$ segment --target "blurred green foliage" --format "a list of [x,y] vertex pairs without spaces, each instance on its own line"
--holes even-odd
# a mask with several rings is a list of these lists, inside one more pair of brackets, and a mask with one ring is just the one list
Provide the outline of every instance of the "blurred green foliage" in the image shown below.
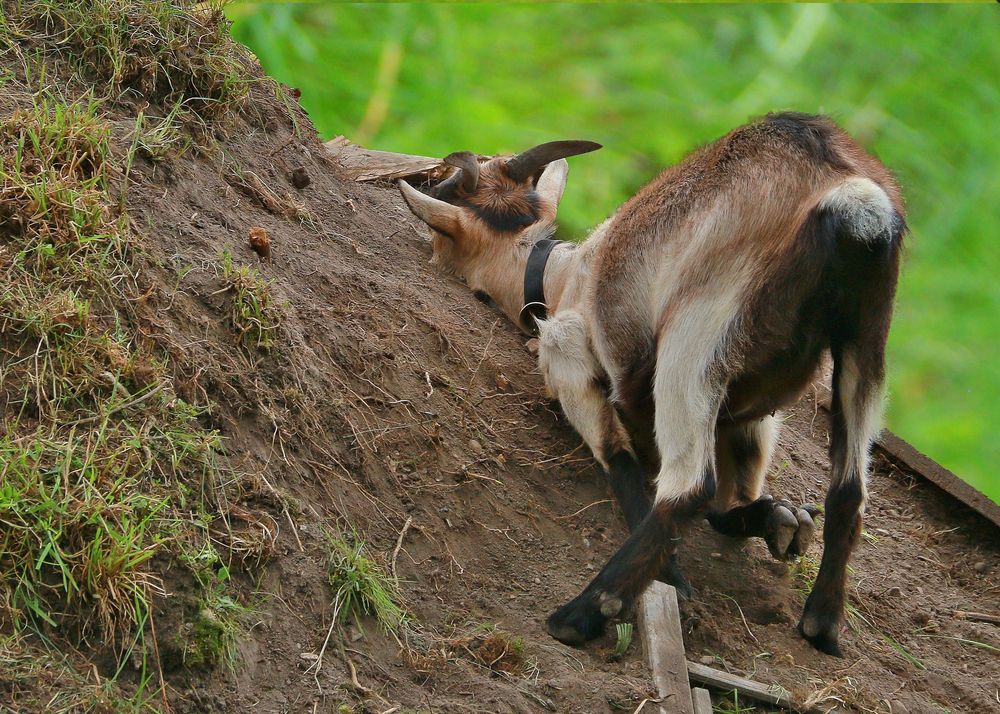
[[303,91],[301,100],[323,136],[343,135],[373,148],[431,155],[466,149],[484,153],[514,151],[554,138],[588,138],[604,143],[603,151],[571,159],[571,179],[560,213],[564,237],[580,237],[662,168],[751,117],[779,109],[828,113],[897,172],[908,202],[911,233],[891,341],[888,425],[1000,502],[1000,483],[993,470],[1000,457],[1000,371],[992,361],[1000,351],[1000,195],[1000,143],[994,134],[1000,111],[1000,19],[996,6],[847,6],[491,5],[353,5],[244,3],[230,6],[235,36],[257,54],[269,74]]

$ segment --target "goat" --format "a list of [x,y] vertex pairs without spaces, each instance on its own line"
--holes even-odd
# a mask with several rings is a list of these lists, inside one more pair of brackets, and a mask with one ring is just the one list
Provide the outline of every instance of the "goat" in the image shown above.
[[[790,558],[804,553],[812,537],[817,510],[761,495],[765,470],[776,438],[779,409],[794,402],[812,380],[826,351],[833,357],[831,481],[826,498],[821,568],[798,625],[799,633],[820,651],[839,656],[848,560],[861,532],[870,446],[879,428],[885,349],[906,225],[900,192],[890,172],[827,117],[778,112],[738,128],[693,153],[640,190],[580,244],[550,242],[568,171],[566,157],[601,148],[590,141],[549,142],[512,157],[496,157],[482,163],[467,151],[446,158],[457,170],[428,195],[401,181],[399,187],[411,211],[431,228],[434,262],[464,278],[471,289],[487,296],[522,330],[539,333],[539,364],[547,386],[608,476],[631,533],[626,541],[580,594],[547,617],[547,631],[561,642],[577,646],[602,634],[607,621],[631,605],[655,577],[674,583],[682,595],[691,591],[674,555],[683,527],[703,513],[719,532],[738,537],[763,537],[775,557]],[[656,471],[654,498],[646,491],[647,468]]]

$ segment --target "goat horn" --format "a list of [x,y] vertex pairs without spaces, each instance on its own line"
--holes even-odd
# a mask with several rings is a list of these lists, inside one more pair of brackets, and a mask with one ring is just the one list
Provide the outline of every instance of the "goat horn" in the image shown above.
[[444,163],[457,168],[456,176],[456,180],[466,194],[471,194],[475,192],[478,184],[479,174],[479,166],[478,157],[472,152],[465,151],[452,153],[443,159]]
[[537,170],[555,160],[593,151],[602,148],[602,145],[595,142],[579,140],[562,140],[549,142],[536,146],[509,159],[506,164],[507,172],[511,179],[519,182],[523,182],[533,175]]

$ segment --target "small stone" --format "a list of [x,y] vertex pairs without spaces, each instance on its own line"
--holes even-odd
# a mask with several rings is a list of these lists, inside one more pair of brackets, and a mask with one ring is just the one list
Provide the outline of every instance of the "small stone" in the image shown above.
[[540,584],[540,578],[537,577],[533,579],[535,584]]
[[586,566],[587,570],[592,571],[595,569],[593,565],[591,563],[587,563]]
[[303,189],[309,186],[311,182],[311,179],[305,168],[300,166],[291,171],[289,178],[293,186],[298,189]]
[[309,652],[305,652],[300,654],[300,658],[307,661],[315,661],[319,659],[319,657],[317,654]]
[[976,572],[981,574],[987,572],[987,564],[983,561],[978,561],[973,566],[973,570]]
[[537,338],[533,338],[528,340],[525,344],[526,348],[533,354],[537,354],[539,347],[539,342]]
[[886,595],[891,598],[900,598],[904,595],[900,587],[893,587],[886,591]]
[[477,454],[482,454],[484,450],[483,446],[478,440],[474,439],[470,439],[468,443],[471,450]]
[[715,559],[721,559],[722,555],[721,552],[711,552],[711,557]]
[[709,655],[701,656],[699,660],[701,664],[706,665],[713,665],[715,662],[715,658]]

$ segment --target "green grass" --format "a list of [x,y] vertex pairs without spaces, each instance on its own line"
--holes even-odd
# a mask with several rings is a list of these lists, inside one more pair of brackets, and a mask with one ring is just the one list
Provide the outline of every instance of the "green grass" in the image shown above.
[[634,627],[632,623],[616,623],[616,643],[612,653],[612,658],[621,658],[626,653],[632,642]]
[[23,57],[35,51],[63,58],[83,82],[99,85],[110,99],[147,102],[168,107],[179,105],[203,118],[218,117],[230,111],[247,97],[251,72],[246,57],[228,39],[228,24],[218,1],[199,3],[189,0],[18,0],[3,3],[0,24],[4,31],[2,41]]
[[733,690],[731,693],[713,705],[713,710],[715,714],[753,714],[758,711],[756,707],[752,706],[748,706],[741,703],[738,690]]
[[[124,208],[128,174],[137,153],[158,161],[186,148],[183,122],[202,121],[240,106],[246,87],[230,80],[245,71],[219,10],[149,0],[45,2],[28,0],[0,4],[0,49],[11,63],[0,78],[5,98],[0,123],[0,610],[0,668],[4,669],[5,693],[17,710],[124,712],[153,710],[160,683],[152,660],[153,604],[166,594],[157,574],[166,562],[186,567],[197,576],[183,646],[186,665],[235,664],[235,643],[245,609],[232,595],[226,566],[214,564],[211,576],[184,555],[214,547],[209,533],[220,492],[217,475],[224,467],[218,434],[200,424],[205,408],[187,403],[177,392],[171,343],[142,331],[144,286],[137,282],[149,260]],[[98,670],[74,650],[76,645],[98,654],[113,673]],[[129,113],[122,110],[136,100],[139,91],[162,103]],[[126,695],[115,680],[135,664]],[[121,132],[123,114],[135,117],[130,133]]]
[[249,266],[236,266],[230,253],[224,252],[221,261],[221,275],[232,298],[229,313],[230,321],[237,334],[237,341],[249,349],[271,350],[275,343],[275,337],[280,324],[280,313],[273,299],[271,283],[263,278],[256,268]]
[[236,37],[253,49],[270,75],[302,90],[302,102],[323,136],[342,134],[378,149],[439,156],[465,149],[486,153],[517,150],[554,138],[589,138],[606,145],[600,152],[575,158],[560,215],[563,237],[579,238],[666,165],[753,116],[780,108],[829,113],[897,172],[907,198],[911,231],[890,345],[888,425],[1000,502],[1000,483],[993,470],[1000,457],[1000,440],[992,438],[1000,392],[1000,371],[992,366],[1000,347],[1000,254],[993,246],[1000,224],[1000,145],[994,139],[991,118],[1000,115],[1000,88],[994,76],[1000,64],[1000,46],[995,37],[996,7],[829,5],[713,7],[644,5],[366,5],[243,3],[228,6]]
[[399,602],[400,597],[396,586],[381,566],[369,553],[362,540],[354,532],[349,541],[333,535],[328,536],[330,552],[329,581],[334,593],[334,606],[338,622],[345,623],[351,618],[366,615],[372,616],[384,631],[396,633],[406,619],[406,614]]
[[[919,670],[927,670],[926,665],[891,635],[879,628],[871,619],[867,617],[851,602],[847,602],[844,606],[848,624],[857,632],[863,625],[872,633],[888,645],[903,659]],[[805,599],[813,589],[820,567],[820,563],[817,557],[809,553],[798,558],[793,565],[791,571],[794,587],[801,595]]]

